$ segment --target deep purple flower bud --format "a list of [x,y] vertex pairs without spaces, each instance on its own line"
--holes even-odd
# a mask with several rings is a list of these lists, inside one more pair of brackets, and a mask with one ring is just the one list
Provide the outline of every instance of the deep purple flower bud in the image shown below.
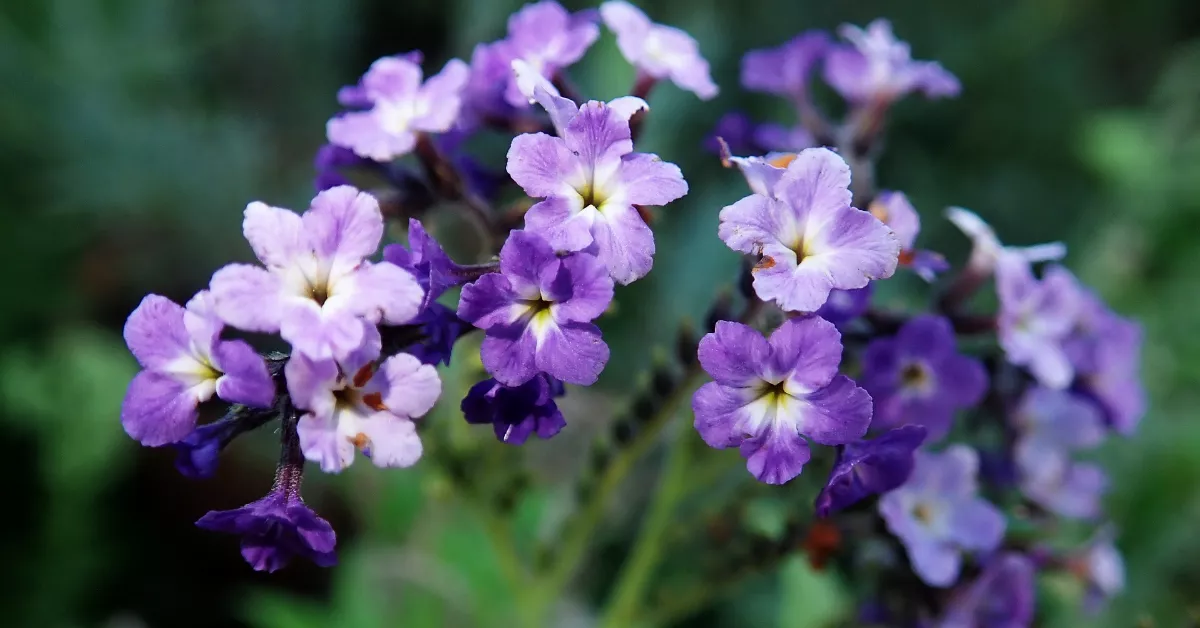
[[[508,36],[506,40],[508,61],[522,61],[544,79],[552,79],[561,70],[579,61],[599,36],[595,11],[583,11],[573,14],[552,0],[545,0],[522,7],[508,19]],[[505,94],[508,103],[515,107],[524,108],[529,103],[528,95],[522,93],[510,73]]]
[[457,316],[456,311],[434,301],[411,323],[420,325],[424,339],[418,343],[408,347],[404,350],[418,359],[421,363],[435,366],[441,364],[449,366],[454,346],[458,339],[473,328]]
[[409,244],[407,248],[398,244],[384,246],[383,256],[384,260],[410,272],[426,292],[421,305],[422,310],[428,307],[448,289],[463,284],[472,277],[463,273],[462,268],[451,260],[439,243],[425,231],[423,226],[418,220],[410,218],[408,236]]
[[567,423],[553,399],[565,393],[562,383],[540,373],[526,383],[513,387],[507,387],[490,378],[475,384],[462,401],[461,408],[467,422],[474,424],[492,424],[497,440],[510,444],[522,445],[532,433],[543,439],[549,439],[558,433]]
[[806,438],[823,445],[841,445],[861,439],[871,420],[870,396],[850,379],[837,373],[842,355],[841,335],[830,322],[814,317],[788,319],[767,338],[745,324],[723,321],[700,341],[698,356],[702,367],[715,380],[702,386],[693,396],[694,425],[706,443],[715,448],[738,447],[752,475],[768,484],[783,484],[798,476],[811,455]]
[[1059,516],[1070,518],[1092,518],[1100,513],[1100,499],[1108,484],[1107,477],[1099,465],[1077,462],[1072,459],[1072,452],[1095,447],[1101,443],[1106,433],[1102,417],[1095,405],[1088,400],[1068,391],[1036,387],[1026,393],[1013,417],[1020,435],[1014,454],[1021,490],[1031,500]]
[[996,267],[996,286],[1001,305],[997,322],[999,340],[1009,362],[1026,367],[1041,384],[1053,388],[1060,389],[1070,385],[1074,377],[1074,370],[1065,351],[1064,342],[1074,326],[1079,308],[1078,293],[1073,275],[1060,266],[1050,266],[1041,280],[1035,277],[1028,261],[1014,255],[1002,255]]
[[191,479],[201,479],[211,477],[215,472],[220,452],[237,436],[248,430],[261,425],[261,421],[251,422],[241,416],[231,415],[217,421],[198,427],[182,440],[172,445],[177,451],[175,466],[182,475]]
[[785,311],[813,312],[824,304],[832,289],[855,289],[865,287],[869,280],[890,277],[897,266],[900,246],[891,230],[869,213],[851,207],[850,168],[842,158],[828,149],[816,148],[802,151],[781,170],[765,162],[744,161],[754,167],[741,166],[756,193],[722,209],[719,230],[720,238],[733,250],[763,257],[754,269],[754,288],[760,299],[776,301]]
[[867,348],[863,360],[862,386],[871,394],[875,407],[872,427],[880,431],[905,424],[919,424],[928,428],[930,442],[938,441],[950,431],[956,411],[978,404],[986,391],[988,379],[982,362],[957,353],[954,329],[946,318],[922,314],[904,324],[895,337],[875,339]]
[[484,366],[501,384],[517,387],[543,372],[556,379],[579,385],[589,385],[595,382],[608,360],[609,351],[593,321],[606,310],[613,296],[613,283],[603,265],[591,254],[576,253],[559,259],[552,247],[538,235],[524,231],[513,231],[500,252],[500,273],[487,274],[463,288],[458,307],[458,316],[487,332],[480,351]]
[[914,451],[925,441],[926,429],[918,425],[907,425],[892,430],[874,439],[855,442],[846,445],[840,453],[826,485],[816,499],[816,514],[823,518],[854,504],[869,496],[888,492],[903,484],[911,473],[914,462]]
[[831,290],[828,299],[816,313],[816,314],[839,327],[857,318],[867,311],[873,290],[872,285],[868,285],[862,288],[849,290]]
[[193,431],[198,417],[197,406],[215,395],[226,401],[259,407],[269,407],[275,398],[275,386],[262,359],[249,344],[239,340],[220,340],[223,323],[213,314],[212,297],[208,291],[202,291],[189,301],[185,308],[160,295],[147,295],[126,321],[123,334],[127,345],[143,369],[130,383],[121,408],[121,423],[130,436],[146,446],[159,446],[180,441]]
[[920,217],[905,195],[897,191],[883,191],[878,194],[870,204],[869,211],[893,230],[901,244],[900,265],[910,268],[926,281],[932,282],[938,273],[949,269],[949,265],[941,255],[931,251],[919,250],[915,249],[915,242],[920,229]]
[[927,584],[937,587],[950,587],[959,576],[962,551],[990,552],[996,549],[1003,539],[1006,523],[1004,516],[997,508],[977,495],[978,456],[972,448],[956,443],[941,453],[916,452],[914,470],[905,484],[883,496],[879,502],[879,510],[889,529],[905,546],[915,573]]
[[611,0],[602,4],[600,8],[601,18],[617,37],[617,44],[623,56],[638,69],[639,73],[657,79],[668,78],[681,88],[693,92],[704,101],[717,96],[718,88],[712,81],[708,63],[700,54],[696,40],[678,28],[653,23],[640,9],[622,0]]
[[889,21],[878,19],[869,24],[866,30],[847,24],[839,28],[839,34],[851,44],[834,46],[829,50],[825,59],[825,80],[848,101],[857,104],[893,102],[913,91],[920,91],[930,98],[956,96],[961,88],[958,80],[938,63],[927,61],[913,61],[908,44],[895,38]]
[[943,616],[936,624],[936,628],[1027,628],[1032,625],[1035,607],[1036,590],[1034,563],[1028,557],[1015,553],[1002,553],[992,557],[975,581],[955,594]]
[[816,30],[803,33],[776,48],[752,50],[746,53],[741,62],[741,84],[748,90],[774,94],[800,101],[807,99],[809,78],[813,70],[827,52],[830,42],[825,32]]

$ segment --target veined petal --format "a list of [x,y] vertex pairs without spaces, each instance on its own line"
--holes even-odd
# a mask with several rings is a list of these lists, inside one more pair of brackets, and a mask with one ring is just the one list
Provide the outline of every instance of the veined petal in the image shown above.
[[778,197],[786,201],[800,219],[808,221],[809,229],[825,223],[851,205],[850,178],[850,166],[837,154],[827,148],[810,148],[802,151],[788,165],[775,190]]
[[765,246],[770,243],[778,243],[788,226],[788,211],[783,202],[758,194],[754,194],[743,198],[733,204],[722,209],[720,213],[719,237],[733,250],[749,254],[761,254]]
[[392,132],[385,128],[378,112],[374,110],[343,113],[330,119],[326,126],[326,137],[331,144],[348,148],[361,157],[381,162],[389,162],[412,151],[416,143],[416,134],[412,132]]
[[354,458],[355,447],[352,440],[339,432],[339,421],[336,415],[322,417],[312,414],[306,414],[297,422],[297,432],[302,450],[307,460],[318,463],[323,472],[330,473],[337,473],[352,465]]
[[613,282],[606,268],[594,256],[581,253],[562,258],[560,274],[568,284],[570,290],[551,306],[551,311],[555,321],[561,324],[572,322],[589,322],[599,317],[609,306],[613,297]]
[[533,378],[539,370],[535,360],[537,349],[537,339],[532,331],[522,323],[511,325],[498,325],[490,327],[482,343],[480,352],[483,365],[496,380],[507,386],[518,386]]
[[184,323],[184,308],[163,296],[151,294],[145,297],[130,315],[124,326],[124,338],[128,347],[138,361],[145,369],[161,369],[183,356],[191,355],[190,338]]
[[285,372],[288,391],[295,406],[321,418],[328,418],[333,416],[336,404],[336,399],[333,392],[340,375],[338,365],[333,359],[313,360],[303,355],[292,355],[285,366]]
[[244,211],[243,232],[258,259],[264,264],[270,267],[288,267],[296,257],[308,252],[308,242],[300,215],[288,209],[270,206],[258,201],[249,204]]
[[512,319],[512,309],[515,299],[509,279],[500,273],[490,273],[481,277],[474,282],[463,286],[457,311],[457,316],[481,329],[488,329],[495,326],[510,323]]
[[210,287],[215,312],[227,324],[246,331],[272,333],[279,332],[283,311],[282,282],[279,276],[262,268],[243,264],[230,264],[218,270],[212,277]]
[[585,104],[568,124],[563,138],[571,150],[578,152],[582,162],[589,166],[597,179],[605,179],[600,173],[615,171],[619,164],[619,159],[633,150],[629,122],[616,111],[597,101],[592,101]]
[[384,229],[383,217],[376,198],[351,186],[339,186],[318,193],[302,219],[314,252],[318,257],[331,265],[329,273],[332,279],[352,271],[365,258],[377,253]]
[[718,383],[738,387],[748,387],[758,384],[761,380],[761,373],[771,353],[771,348],[766,339],[754,329],[744,324],[727,321],[718,321],[714,332],[707,334],[701,339],[698,349],[698,358],[703,369]]
[[823,221],[815,214],[810,216],[806,233],[806,256],[802,262],[815,264],[829,277],[834,288],[841,289],[855,289],[864,287],[870,280],[887,278],[893,275],[898,264],[900,249],[899,242],[889,228],[869,213],[853,209],[844,209],[824,215]]
[[731,387],[715,382],[709,382],[700,387],[693,396],[692,404],[694,415],[694,425],[702,438],[709,446],[721,449],[738,445],[746,437],[741,428],[743,408],[754,400],[755,393],[752,389]]
[[561,196],[552,196],[533,205],[525,214],[525,227],[527,231],[537,234],[545,239],[554,249],[564,251],[582,251],[593,243],[592,226],[599,213],[593,208],[580,208],[580,201]]
[[[122,425],[128,434],[143,445],[154,447],[180,441],[194,429],[198,415],[197,405],[204,392],[195,390],[168,375],[146,370],[138,373],[130,384],[123,402],[121,412]],[[211,382],[207,393],[211,395]]]
[[841,335],[834,325],[819,317],[789,319],[773,332],[768,341],[771,347],[771,357],[766,366],[773,379],[777,377],[784,378],[786,393],[794,395],[806,395],[829,384],[836,374],[841,361],[842,353]]
[[345,308],[373,324],[381,322],[391,325],[401,325],[409,323],[417,316],[425,295],[424,291],[411,272],[388,262],[364,263],[341,280],[325,307],[330,307],[333,299],[345,299]]
[[624,190],[624,198],[629,203],[652,206],[663,205],[682,197],[687,193],[688,187],[678,166],[663,161],[655,155],[643,153],[631,153],[622,158],[618,175]]
[[389,411],[401,417],[410,418],[422,416],[432,408],[441,394],[441,381],[434,367],[423,364],[416,358],[406,353],[399,353],[389,358],[382,364],[376,378],[382,375],[384,392],[382,401]]
[[360,422],[361,432],[368,439],[364,452],[376,466],[383,468],[401,468],[413,466],[420,458],[423,452],[422,444],[412,421],[386,412],[379,412]]
[[838,375],[832,379],[829,385],[809,395],[803,400],[796,400],[797,414],[793,419],[799,431],[817,443],[825,445],[838,445],[854,442],[865,435],[870,424],[872,415],[871,396],[845,375]]
[[369,324],[351,312],[320,307],[313,301],[296,299],[288,301],[285,307],[280,328],[280,336],[292,345],[295,350],[315,360],[342,359],[359,350],[367,336],[365,329]]
[[811,455],[808,443],[797,433],[787,425],[772,424],[759,435],[742,441],[739,451],[746,460],[747,468],[759,481],[769,484],[783,484],[798,476]]
[[249,344],[240,340],[217,342],[214,348],[214,365],[224,373],[216,382],[216,393],[220,398],[229,402],[264,408],[272,406],[276,391],[263,359]]
[[589,323],[573,323],[554,324],[545,332],[536,351],[536,364],[538,369],[563,382],[586,386],[595,383],[609,358],[609,349],[603,340],[599,328]]
[[552,137],[543,133],[528,133],[516,136],[512,141],[507,156],[507,170],[512,179],[529,195],[536,198],[552,197],[572,191],[565,180],[579,168],[576,158],[561,138]]
[[590,230],[597,247],[597,256],[608,268],[613,279],[622,285],[626,285],[646,275],[652,267],[655,244],[652,232],[635,209],[628,205],[614,207],[606,203]]

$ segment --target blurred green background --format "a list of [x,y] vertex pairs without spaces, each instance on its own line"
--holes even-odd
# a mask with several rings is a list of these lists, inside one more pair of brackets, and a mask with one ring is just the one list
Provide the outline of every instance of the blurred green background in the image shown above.
[[[254,574],[239,558],[235,539],[196,530],[191,523],[209,509],[227,509],[258,498],[269,486],[275,452],[270,433],[236,442],[215,479],[193,484],[174,473],[171,452],[138,448],[121,431],[117,409],[135,365],[119,338],[124,318],[147,291],[186,301],[221,263],[250,255],[240,235],[241,209],[252,199],[302,209],[311,197],[311,158],[336,107],[334,94],[381,55],[422,48],[430,69],[501,35],[514,0],[207,0],[7,0],[0,5],[0,265],[5,274],[0,329],[0,477],[7,478],[0,521],[0,625],[125,627],[514,626],[510,590],[478,520],[427,460],[413,470],[382,473],[361,463],[339,478],[310,478],[305,496],[338,530],[342,565],[326,571],[300,562],[275,575]],[[1107,503],[1127,559],[1129,590],[1099,619],[1049,611],[1061,625],[1180,626],[1200,610],[1200,385],[1200,4],[1193,0],[783,1],[659,0],[639,3],[655,20],[681,26],[699,39],[723,94],[705,104],[667,84],[656,89],[643,146],[684,168],[692,193],[660,214],[656,268],[648,279],[618,293],[619,312],[604,324],[615,357],[600,387],[568,397],[568,429],[558,439],[522,448],[537,482],[520,501],[513,524],[521,546],[552,534],[571,502],[566,486],[585,445],[681,318],[701,319],[717,288],[735,277],[738,260],[714,235],[718,209],[746,193],[741,178],[699,147],[721,113],[737,108],[790,124],[787,105],[737,89],[738,58],[749,48],[777,45],[801,30],[888,17],[919,58],[939,60],[963,80],[962,98],[933,104],[912,98],[896,107],[879,173],[881,186],[906,191],[925,219],[924,243],[961,261],[967,244],[939,215],[947,204],[972,207],[1014,245],[1064,238],[1072,248],[1067,263],[1119,310],[1146,324],[1144,372],[1153,405],[1137,437],[1104,448],[1115,485]],[[791,562],[693,617],[693,626],[816,626],[837,616],[850,586]],[[620,564],[655,464],[640,466],[601,533],[577,591],[557,606],[558,625],[587,626],[597,597],[594,582]],[[572,74],[590,96],[612,99],[630,86],[633,74],[606,33]],[[454,400],[447,398],[428,420],[461,423]],[[449,391],[469,372],[470,364],[447,375]],[[455,438],[491,437],[458,429]]]

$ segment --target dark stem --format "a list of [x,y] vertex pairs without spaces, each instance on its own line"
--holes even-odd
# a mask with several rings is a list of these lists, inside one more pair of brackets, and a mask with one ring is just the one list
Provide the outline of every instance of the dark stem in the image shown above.
[[281,421],[281,450],[279,464],[276,472],[273,491],[279,491],[284,493],[288,499],[299,499],[305,461],[303,454],[300,447],[298,433],[296,427],[298,420],[298,411],[286,398],[277,405],[282,406]]

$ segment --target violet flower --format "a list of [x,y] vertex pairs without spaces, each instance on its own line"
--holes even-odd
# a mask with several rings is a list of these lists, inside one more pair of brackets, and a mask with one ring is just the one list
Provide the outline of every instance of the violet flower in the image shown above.
[[893,230],[901,245],[900,265],[910,268],[926,281],[931,282],[936,279],[936,275],[949,269],[949,265],[943,256],[931,251],[915,249],[915,244],[920,228],[920,217],[911,203],[901,191],[883,191],[878,194],[868,208],[871,213]]
[[913,61],[908,43],[895,39],[889,20],[877,19],[869,24],[865,30],[845,23],[838,32],[851,45],[836,45],[829,50],[825,58],[824,75],[826,81],[848,101],[856,104],[879,103],[890,103],[914,91],[922,91],[928,98],[955,97],[962,89],[958,80],[938,63],[929,61]]
[[991,558],[977,578],[954,596],[942,617],[936,624],[936,628],[1027,628],[1032,625],[1035,609],[1036,588],[1034,563],[1029,557],[1006,551]]
[[849,443],[841,450],[826,485],[816,499],[816,514],[823,518],[848,507],[871,495],[882,494],[901,486],[908,478],[914,465],[914,452],[924,441],[927,433],[924,427],[917,425],[906,425],[892,430],[873,439]]
[[1109,423],[1119,434],[1132,435],[1145,411],[1146,395],[1140,379],[1140,357],[1143,334],[1140,324],[1113,313],[1094,293],[1078,285],[1080,302],[1074,327],[1063,342],[1063,347],[1078,377],[1080,389],[1100,404]]
[[514,445],[523,445],[532,433],[543,439],[549,439],[561,431],[567,422],[553,399],[565,393],[562,383],[547,376],[540,374],[523,384],[513,387],[504,386],[492,378],[474,384],[462,402],[461,409],[467,422],[473,424],[492,424],[497,440]]
[[559,259],[552,247],[538,235],[523,231],[513,231],[503,246],[500,255],[500,273],[487,274],[462,289],[457,315],[487,332],[481,348],[481,361],[492,376],[505,386],[519,386],[543,372],[556,379],[579,385],[590,385],[597,380],[610,354],[597,327],[590,322],[602,314],[612,299],[613,283],[603,265],[591,254],[578,252]]
[[754,290],[761,299],[775,301],[785,311],[813,312],[823,305],[832,289],[855,289],[864,287],[870,280],[890,277],[896,269],[900,247],[891,230],[869,213],[851,207],[850,168],[842,158],[828,149],[816,148],[801,151],[779,175],[763,167],[755,170],[763,175],[762,188],[770,194],[755,193],[721,210],[719,236],[733,250],[763,257],[754,270]]
[[366,110],[343,113],[327,122],[327,136],[330,143],[352,149],[357,155],[380,162],[386,162],[413,151],[418,134],[422,132],[438,133],[448,131],[456,121],[461,103],[460,94],[469,76],[468,66],[459,59],[450,60],[440,73],[423,82],[420,61],[404,55],[378,58],[362,78],[357,91],[369,106]]
[[1075,281],[1068,271],[1058,266],[1050,266],[1041,280],[1036,278],[1028,262],[1014,255],[1003,255],[996,266],[996,284],[1000,305],[997,323],[999,341],[1010,363],[1027,368],[1042,385],[1053,388],[1063,388],[1070,385],[1074,377],[1074,370],[1064,347],[1065,340],[1075,325],[1079,304]]
[[1074,461],[1071,456],[1073,452],[1098,446],[1106,436],[1103,418],[1096,407],[1088,400],[1068,391],[1036,387],[1026,392],[1014,416],[1019,436],[1014,455],[1021,490],[1028,498],[1049,511],[1066,518],[1092,518],[1100,513],[1100,499],[1108,484],[1107,477],[1099,465]]
[[718,95],[718,87],[712,82],[708,63],[700,54],[696,40],[679,28],[653,23],[640,9],[622,0],[611,0],[600,5],[600,14],[603,21],[616,35],[618,48],[627,61],[634,65],[640,74],[657,79],[668,78],[681,88],[693,92],[701,99],[708,100]]
[[699,362],[714,381],[704,385],[693,395],[694,425],[705,442],[715,448],[739,447],[751,474],[767,484],[783,484],[798,476],[811,455],[806,438],[823,445],[842,445],[863,437],[870,422],[870,397],[850,379],[837,373],[842,355],[840,334],[831,323],[816,317],[789,319],[766,338],[747,325],[722,320],[699,342]]
[[724,114],[719,118],[712,131],[704,140],[704,149],[715,154],[722,155],[722,142],[734,152],[743,153],[758,153],[762,152],[756,142],[756,132],[757,126],[749,116],[741,112],[730,112]]
[[643,100],[627,96],[608,103],[591,101],[578,108],[573,102],[559,96],[555,88],[519,63],[514,66],[523,90],[545,107],[558,133],[558,138],[541,133],[518,135],[513,141],[507,155],[507,171],[529,196],[542,199],[525,213],[525,230],[541,235],[558,251],[580,251],[595,243],[597,257],[618,283],[627,284],[647,274],[651,268],[655,245],[652,233],[635,206],[664,205],[685,195],[688,188],[678,167],[647,153],[634,153],[628,120],[637,111],[647,107]]
[[815,314],[840,327],[864,314],[869,307],[873,291],[872,284],[868,285],[862,288],[849,290],[831,290],[827,300],[821,308]]
[[298,352],[313,360],[340,359],[361,348],[369,328],[378,323],[397,325],[407,323],[417,314],[425,294],[415,278],[405,270],[389,262],[373,263],[364,260],[377,251],[385,226],[376,198],[352,187],[340,186],[318,193],[305,215],[255,202],[246,207],[243,232],[264,268],[243,264],[230,264],[214,273],[211,287],[216,314],[229,325],[248,331],[280,334]]
[[[522,61],[535,73],[546,79],[553,79],[559,71],[579,61],[599,36],[599,31],[594,12],[586,11],[571,14],[554,0],[545,0],[536,3],[528,4],[508,18],[508,35],[504,44],[504,53],[511,68],[511,61]],[[527,107],[529,100],[528,95],[522,93],[510,73],[507,77],[505,97],[510,105],[520,108]]]
[[807,148],[815,147],[817,143],[811,132],[802,125],[796,125],[791,127],[770,123],[765,123],[757,126],[753,131],[754,144],[770,152],[794,153]]
[[212,312],[212,296],[203,290],[190,300],[185,308],[162,296],[152,294],[145,297],[128,318],[124,327],[124,341],[143,369],[131,381],[121,408],[121,423],[130,436],[146,446],[159,446],[183,440],[195,427],[198,416],[198,405],[216,395],[225,401],[259,407],[269,407],[275,398],[275,386],[262,359],[249,344],[239,340],[222,341],[220,335],[223,325]]
[[796,101],[805,101],[808,96],[808,85],[812,71],[825,55],[830,45],[828,35],[822,31],[813,30],[801,34],[778,47],[752,50],[745,54],[741,63],[741,84],[747,90],[768,93],[790,98]]
[[398,244],[391,244],[384,247],[383,254],[384,260],[408,271],[414,275],[425,293],[421,306],[422,311],[428,307],[448,289],[463,284],[472,276],[463,272],[463,268],[451,260],[442,247],[424,228],[418,220],[409,218],[408,247]]
[[998,547],[1004,536],[1006,522],[1002,513],[994,506],[977,495],[978,457],[974,449],[956,443],[941,453],[917,452],[913,472],[905,484],[883,496],[879,502],[879,510],[888,528],[904,545],[915,572],[925,583],[937,587],[948,587],[954,583],[960,572],[963,551],[989,552]]
[[940,440],[950,431],[956,411],[976,405],[986,392],[988,381],[986,370],[979,361],[957,352],[955,332],[947,319],[931,315],[922,315],[913,318],[902,326],[895,337],[876,339],[869,344],[863,358],[863,372],[860,382],[874,400],[873,428],[886,429],[907,424],[920,424],[929,429],[929,442]]

